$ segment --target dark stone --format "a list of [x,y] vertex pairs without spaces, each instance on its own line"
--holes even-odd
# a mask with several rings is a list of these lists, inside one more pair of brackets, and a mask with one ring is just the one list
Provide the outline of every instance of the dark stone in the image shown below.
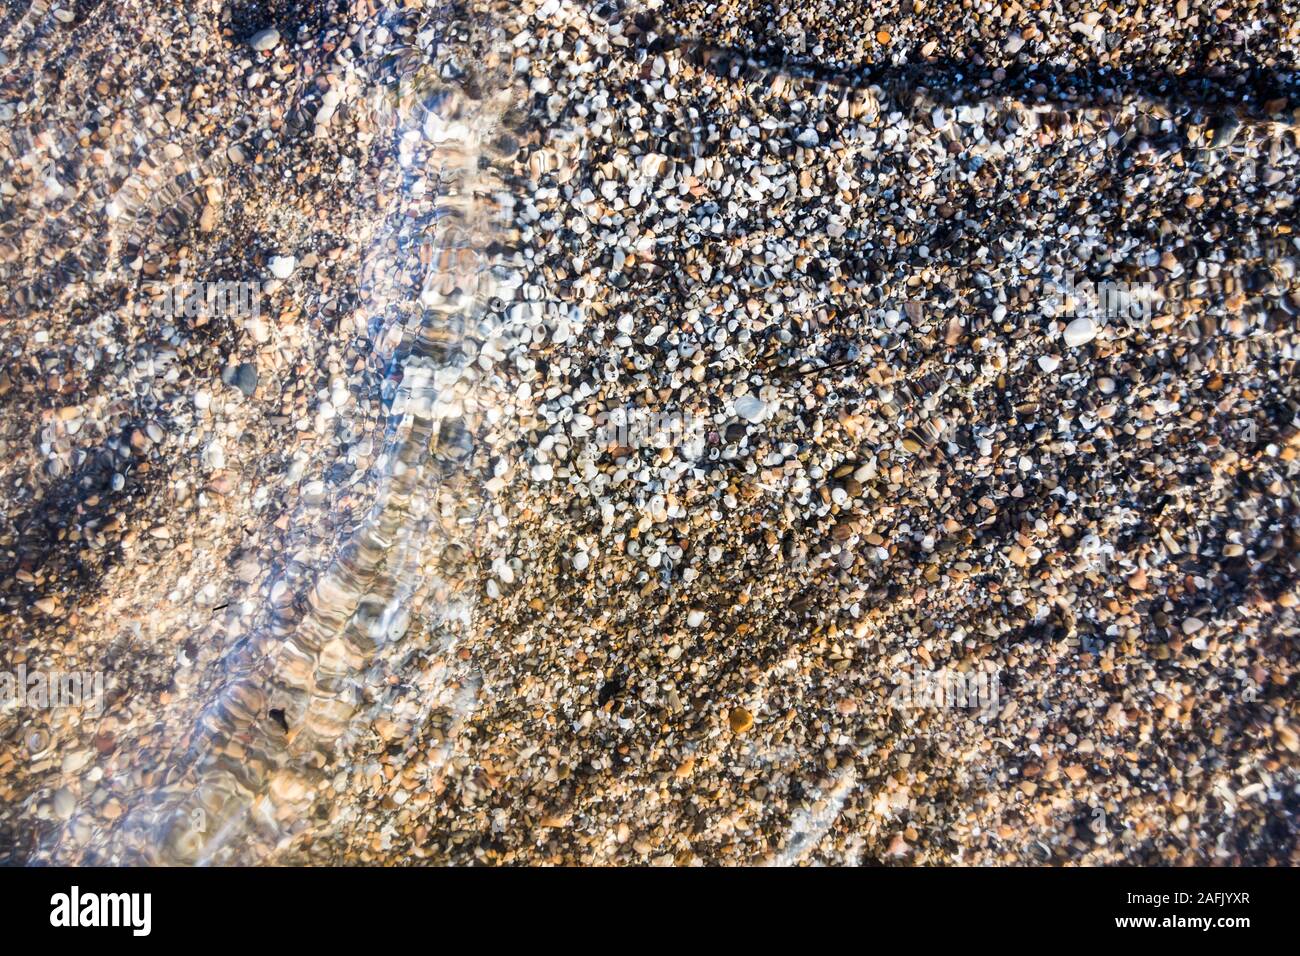
[[236,365],[229,365],[224,368],[220,377],[225,385],[237,388],[247,397],[252,397],[257,387],[258,377],[256,366],[250,362],[246,362]]

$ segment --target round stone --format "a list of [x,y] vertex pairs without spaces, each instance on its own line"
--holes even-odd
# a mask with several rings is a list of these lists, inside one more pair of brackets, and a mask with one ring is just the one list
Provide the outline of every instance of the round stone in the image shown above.
[[1071,348],[1078,348],[1093,340],[1097,335],[1099,330],[1096,324],[1091,318],[1081,317],[1075,319],[1069,323],[1064,332],[1064,339],[1067,346]]

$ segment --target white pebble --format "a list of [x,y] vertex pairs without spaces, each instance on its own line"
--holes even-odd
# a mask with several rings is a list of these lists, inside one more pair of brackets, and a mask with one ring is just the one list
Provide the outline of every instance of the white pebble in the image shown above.
[[737,399],[735,403],[735,411],[738,416],[754,423],[760,422],[766,417],[768,410],[766,404],[751,392]]
[[1085,317],[1075,319],[1069,323],[1064,332],[1064,339],[1067,346],[1071,348],[1077,348],[1093,340],[1098,332],[1098,327],[1092,319]]
[[263,52],[274,48],[280,43],[280,36],[277,30],[272,28],[259,31],[251,37],[249,42],[253,49],[259,52]]
[[297,265],[295,256],[290,255],[286,256],[282,255],[272,256],[269,262],[269,267],[270,271],[274,277],[283,280],[288,278],[293,272]]

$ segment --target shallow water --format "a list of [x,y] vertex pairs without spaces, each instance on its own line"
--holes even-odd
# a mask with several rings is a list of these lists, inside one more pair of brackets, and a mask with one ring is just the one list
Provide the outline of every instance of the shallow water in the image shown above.
[[[383,714],[415,728],[439,710],[454,723],[473,702],[473,684],[423,681],[416,712],[393,713],[391,700],[373,682],[375,668],[453,642],[468,613],[455,594],[473,570],[467,552],[480,504],[469,467],[474,429],[484,410],[476,398],[472,363],[518,285],[508,241],[512,199],[499,167],[512,156],[505,117],[516,94],[509,84],[492,23],[446,23],[447,34],[422,33],[415,45],[349,68],[362,87],[362,106],[374,111],[392,144],[386,155],[407,192],[402,206],[420,199],[425,213],[418,219],[399,214],[379,226],[362,271],[374,372],[358,384],[379,389],[351,407],[379,400],[386,411],[381,430],[369,439],[382,450],[363,479],[343,488],[302,481],[292,508],[292,552],[271,577],[232,603],[252,612],[253,625],[219,661],[219,672],[206,678],[212,689],[186,745],[166,760],[114,831],[91,834],[89,852],[100,861],[181,864],[246,863],[263,860],[321,821],[304,816],[334,774],[358,727]],[[169,222],[186,223],[198,215],[197,184],[224,162],[213,158],[159,192],[130,179],[113,199],[125,223],[127,257]],[[372,501],[355,527],[340,526],[336,501],[342,493]],[[416,182],[436,182],[436,194],[410,195]],[[43,851],[58,857],[61,837]],[[464,43],[462,31],[475,35],[475,49]]]

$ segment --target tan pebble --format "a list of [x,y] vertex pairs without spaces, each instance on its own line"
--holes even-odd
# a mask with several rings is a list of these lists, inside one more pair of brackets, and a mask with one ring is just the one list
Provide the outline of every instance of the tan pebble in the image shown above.
[[1280,724],[1277,728],[1278,737],[1283,746],[1288,750],[1294,753],[1300,751],[1300,736],[1289,726],[1285,724]]
[[736,734],[742,734],[749,730],[753,725],[754,721],[752,714],[746,709],[742,707],[737,707],[732,709],[729,716],[729,722],[732,732]]

